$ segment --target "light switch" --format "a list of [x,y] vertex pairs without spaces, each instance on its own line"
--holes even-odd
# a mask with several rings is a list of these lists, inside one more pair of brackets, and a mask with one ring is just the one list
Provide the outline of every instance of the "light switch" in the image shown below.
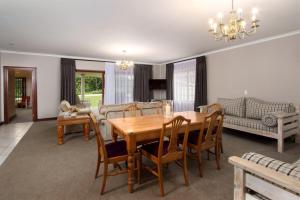
[[244,90],[244,96],[247,96],[248,95],[248,91],[246,90]]

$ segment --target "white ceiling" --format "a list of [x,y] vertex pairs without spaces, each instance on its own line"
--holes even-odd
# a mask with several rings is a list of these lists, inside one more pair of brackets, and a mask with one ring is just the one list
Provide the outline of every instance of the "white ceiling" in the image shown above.
[[226,43],[222,41],[216,42],[208,32],[208,19],[215,16],[217,12],[222,11],[227,14],[231,7],[231,0],[100,0],[0,0],[0,49],[16,51],[23,51],[107,59],[112,60],[119,59],[123,49],[127,50],[129,58],[135,61],[153,63],[160,63],[191,56],[218,49],[251,41],[300,29],[300,0],[237,0],[238,7],[241,7],[250,18],[251,9],[256,6],[259,10],[260,28],[257,34],[243,40]]

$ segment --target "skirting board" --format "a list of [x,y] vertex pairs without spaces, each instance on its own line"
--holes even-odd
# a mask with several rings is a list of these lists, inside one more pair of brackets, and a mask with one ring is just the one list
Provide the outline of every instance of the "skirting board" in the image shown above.
[[55,120],[58,118],[56,117],[51,117],[49,118],[38,118],[37,121],[48,121]]

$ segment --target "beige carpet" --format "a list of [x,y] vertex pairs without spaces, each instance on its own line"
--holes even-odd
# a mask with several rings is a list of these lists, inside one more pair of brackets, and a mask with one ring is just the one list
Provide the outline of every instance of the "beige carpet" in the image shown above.
[[[67,199],[73,200],[80,199],[120,199],[124,200],[131,199],[159,199],[159,189],[156,178],[144,172],[141,185],[135,185],[135,192],[131,194],[127,192],[127,174],[109,178],[106,189],[106,193],[100,197],[100,177],[96,180],[93,178],[96,164],[96,146],[95,139],[86,142],[80,134],[67,135],[65,144],[60,146],[56,145],[56,132],[55,121],[49,122],[41,122],[35,123],[6,161],[0,168],[0,199],[7,200],[19,199],[26,200],[47,199],[51,200],[56,199],[62,200]],[[277,158],[286,161],[294,161],[300,156],[300,145],[287,141],[285,153],[280,154],[276,152],[276,144],[275,140],[234,131],[224,130],[224,155],[222,153],[221,170],[217,172],[214,160],[207,161],[204,155],[204,178],[198,177],[196,165],[195,161],[189,161],[189,165],[190,187],[184,187],[183,182],[182,170],[176,165],[172,165],[164,172],[166,197],[163,199],[192,199],[233,200],[233,168],[227,161],[228,157],[232,155],[241,155],[246,152],[253,151]]]

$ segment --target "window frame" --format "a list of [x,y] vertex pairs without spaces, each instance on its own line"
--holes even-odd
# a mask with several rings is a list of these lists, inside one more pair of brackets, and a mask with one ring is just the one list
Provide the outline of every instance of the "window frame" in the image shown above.
[[86,73],[98,73],[102,74],[103,79],[102,82],[102,89],[101,87],[102,91],[102,105],[104,105],[104,99],[105,91],[104,93],[105,87],[105,71],[101,70],[89,70],[81,69],[77,69],[76,68],[75,73],[79,72]]

